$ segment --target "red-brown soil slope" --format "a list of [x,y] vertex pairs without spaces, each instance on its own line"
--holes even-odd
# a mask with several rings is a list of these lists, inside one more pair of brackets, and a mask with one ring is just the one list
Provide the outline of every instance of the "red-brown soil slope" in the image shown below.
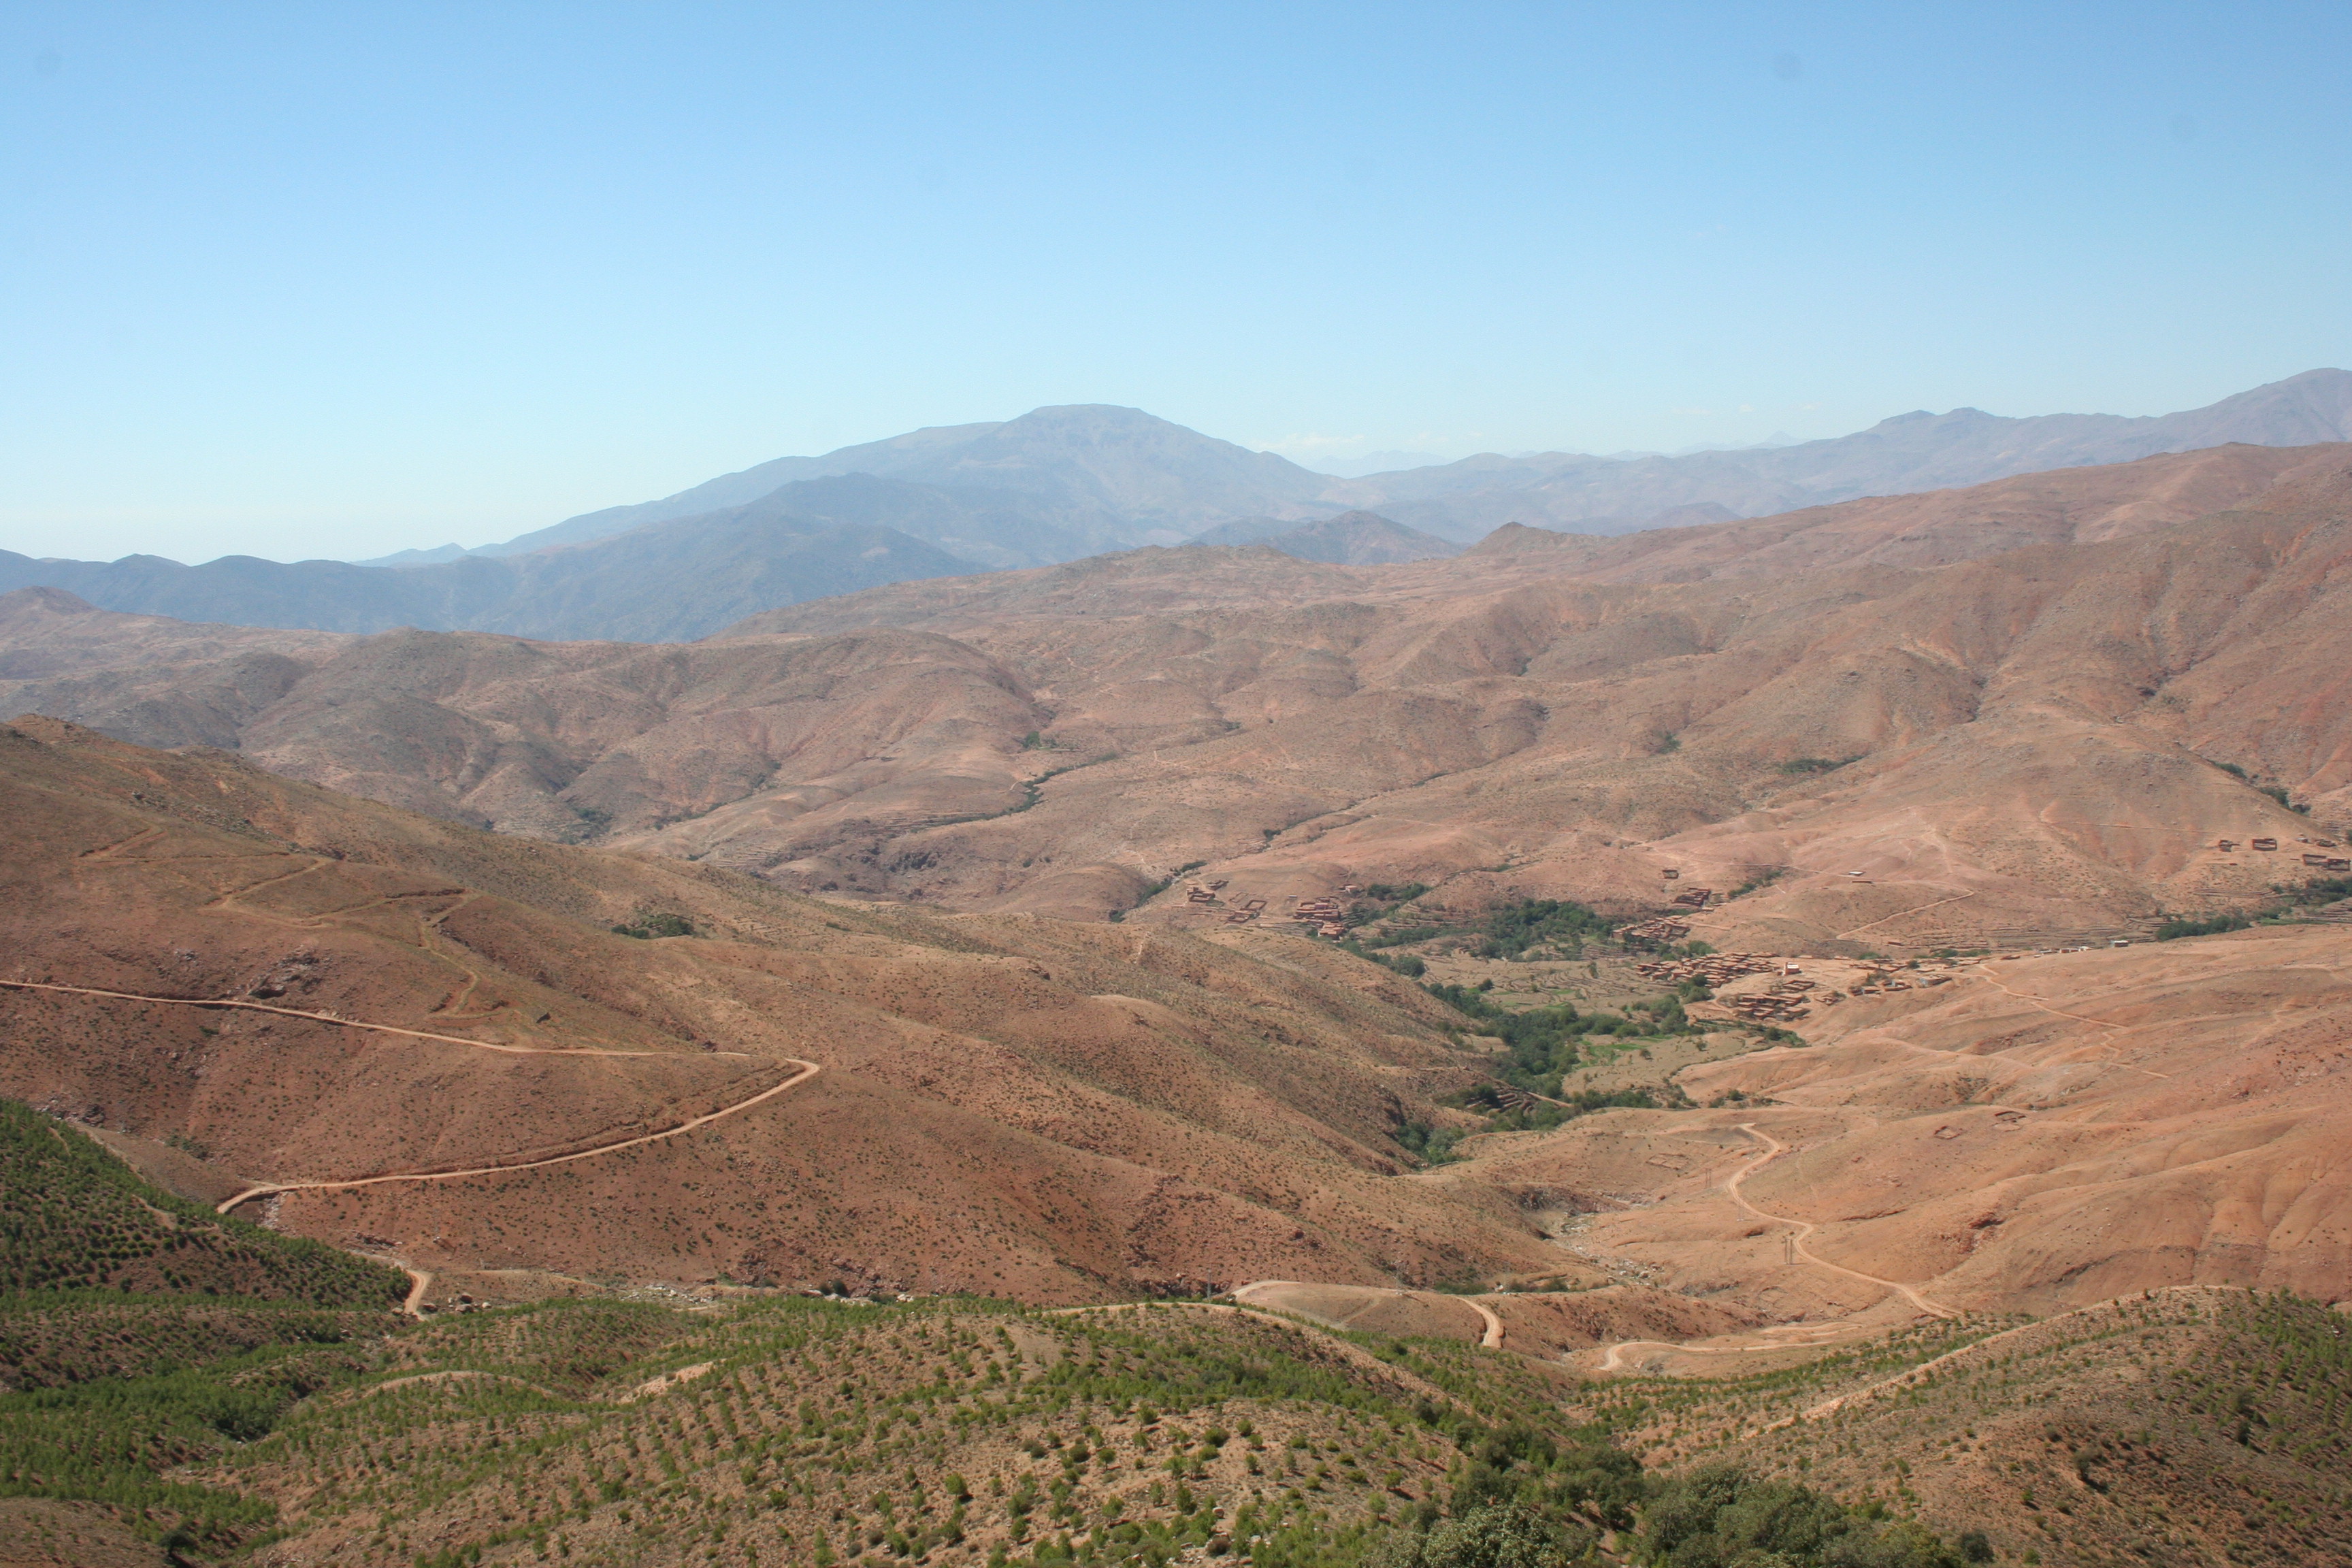
[[[1092,919],[1123,909],[1147,921],[1220,929],[1234,907],[1376,881],[1433,883],[1435,907],[1569,896],[1625,910],[1658,905],[1665,869],[1721,891],[1769,882],[1694,928],[1719,946],[1899,948],[2126,931],[2162,911],[2259,901],[2351,813],[2352,451],[2227,447],[1615,541],[1516,533],[1455,560],[1371,568],[1315,564],[1259,548],[1145,551],[1027,572],[896,586],[764,616],[713,641],[677,648],[398,632],[279,655],[299,675],[235,727],[246,753],[277,771],[508,831],[650,850],[764,876],[786,887]],[[139,740],[184,738],[236,653],[104,667],[88,626],[89,657],[0,695]],[[45,602],[0,623],[0,647],[24,647],[74,622],[70,606]],[[1193,866],[1230,887],[1206,906],[1160,884]],[[2214,850],[2259,836],[2282,841],[2276,854]],[[2316,815],[2298,817],[2255,787],[2282,788]]]
[[[1057,715],[1045,734],[1088,765],[1045,783],[1034,811],[908,836],[896,845],[897,886],[950,902],[1116,900],[1120,866],[1139,872],[1198,862],[1232,884],[1223,905],[1193,906],[1171,890],[1150,917],[1214,923],[1240,899],[1329,891],[1347,881],[1424,880],[1464,905],[1509,896],[1570,896],[1623,906],[1656,900],[1664,868],[1718,889],[1781,879],[1703,932],[1721,945],[1916,944],[2124,928],[2158,910],[2244,902],[2299,870],[2309,825],[2208,761],[2238,766],[2333,816],[2349,815],[2345,563],[2352,551],[2341,465],[2326,484],[2304,479],[2268,499],[2286,510],[2238,511],[2101,542],[2045,544],[1933,570],[1856,569],[1649,587],[1537,574],[1485,590],[1431,579],[1463,563],[1398,568],[1386,592],[1160,614],[1114,613],[1176,574],[1173,556],[1065,567],[1036,580],[1045,608],[971,626],[953,609],[936,623],[989,651]],[[667,831],[680,850],[727,856],[724,815]],[[2284,840],[2289,859],[2209,848],[2261,836]],[[855,869],[835,857],[781,868],[833,880]],[[1782,771],[1807,758],[1853,763],[1817,777]],[[1205,594],[1214,574],[1183,574],[1182,592]]]
[[1586,1215],[1563,1234],[1576,1256],[1786,1322],[1958,1311],[2057,1311],[2164,1286],[2228,1285],[2352,1302],[2352,930],[2323,925],[2272,928],[2148,946],[1974,963],[1950,984],[1843,1002],[1804,1026],[1816,1045],[1764,1051],[1686,1069],[1677,1081],[1709,1110],[1608,1112],[1549,1133],[1514,1134],[1440,1179],[1492,1185]]
[[[488,835],[278,778],[219,752],[149,752],[45,720],[1,732],[0,979],[150,997],[248,1000],[236,1010],[0,986],[0,1093],[146,1139],[192,1138],[223,1171],[285,1191],[254,1205],[284,1228],[443,1268],[554,1268],[586,1274],[971,1290],[1071,1301],[1272,1275],[1409,1283],[1538,1263],[1544,1248],[1507,1199],[1390,1179],[1403,1164],[1390,1133],[1471,1072],[1433,1001],[1385,972],[1299,941],[1263,937],[1212,942],[1150,930],[814,903],[713,868]],[[561,1162],[467,1178],[304,1191],[296,1184],[513,1164]],[[608,929],[663,913],[683,917],[697,935],[638,941]]]

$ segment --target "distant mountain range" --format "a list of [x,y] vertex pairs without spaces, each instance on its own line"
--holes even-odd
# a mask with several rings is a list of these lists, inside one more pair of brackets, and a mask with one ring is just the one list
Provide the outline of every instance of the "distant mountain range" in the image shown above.
[[980,505],[1024,513],[1033,535],[1041,528],[1057,537],[1008,541],[967,531],[961,537],[977,564],[999,564],[984,555],[1053,551],[1017,563],[1033,565],[1147,543],[1175,543],[1206,527],[1258,512],[1298,518],[1345,509],[1313,504],[1330,480],[1270,453],[1251,451],[1136,410],[1106,405],[1042,407],[1011,421],[924,429],[814,458],[782,458],[706,482],[663,500],[587,513],[474,552],[504,555],[607,537],[654,522],[702,515],[771,497],[794,483],[853,474],[877,476],[944,491],[960,506]]
[[1673,456],[1479,455],[1454,462],[1339,479],[1125,407],[1082,405],[1041,408],[1010,421],[926,429],[812,458],[782,458],[653,501],[590,512],[489,547],[413,551],[365,563],[227,557],[194,567],[148,555],[94,563],[0,553],[0,589],[60,587],[104,608],[245,625],[369,632],[404,625],[560,638],[693,639],[761,610],[899,581],[1054,563],[1150,543],[1263,542],[1303,559],[1363,565],[1431,558],[1508,523],[1602,536],[1723,522],[1875,495],[1907,493],[2237,442],[2276,447],[2352,439],[2352,374],[2326,368],[2254,389],[2198,410],[2143,418],[2086,414],[2008,418],[1972,409],[1905,415],[1838,439]]
[[1197,534],[1190,542],[1206,546],[1262,543],[1298,559],[1338,564],[1384,564],[1448,557],[1460,553],[1462,545],[1405,526],[1370,511],[1357,510],[1303,523],[1266,518],[1244,519]]
[[[2158,416],[2060,415],[2011,418],[1963,407],[1940,416],[1921,411],[1897,416],[1853,435],[1787,446],[1632,458],[1553,453],[1508,458],[1486,453],[1451,463],[1334,482],[1318,499],[1377,510],[1392,520],[1449,538],[1470,542],[1507,522],[1589,533],[1619,534],[1657,526],[1769,515],[1866,496],[1917,492],[1976,484],[2030,472],[2129,461],[2147,456],[2238,443],[2281,447],[2352,439],[2352,373],[2322,368],[2233,395],[2203,408]],[[1685,517],[1663,516],[1681,509],[1701,509]]]
[[64,589],[99,605],[201,622],[371,633],[405,626],[439,630],[467,629],[555,639],[693,640],[756,611],[898,581],[967,574],[971,564],[894,529],[860,523],[825,524],[776,514],[656,524],[586,548],[553,549],[509,558],[474,557],[396,571],[321,560],[289,564],[233,556],[193,567],[146,555],[108,563],[40,561],[0,551],[0,592],[35,585]]

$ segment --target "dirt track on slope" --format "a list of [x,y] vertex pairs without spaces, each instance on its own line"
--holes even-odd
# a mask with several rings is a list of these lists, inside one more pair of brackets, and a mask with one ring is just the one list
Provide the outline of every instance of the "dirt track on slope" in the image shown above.
[[664,1130],[583,1150],[530,1161],[429,1172],[389,1173],[354,1179],[257,1184],[216,1205],[216,1212],[226,1215],[247,1201],[290,1192],[343,1191],[390,1183],[442,1181],[538,1169],[596,1157],[667,1140],[751,1109],[809,1080],[824,1071],[820,1065],[797,1058],[784,1058],[801,1070],[753,1096]]

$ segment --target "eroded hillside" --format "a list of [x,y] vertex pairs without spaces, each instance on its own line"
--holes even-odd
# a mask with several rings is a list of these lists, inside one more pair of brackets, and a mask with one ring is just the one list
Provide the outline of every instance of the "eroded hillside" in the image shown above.
[[[0,637],[26,653],[5,700],[149,743],[233,745],[275,771],[509,833],[646,850],[750,873],[797,890],[1210,929],[1352,885],[1427,883],[1435,910],[1563,896],[1630,913],[1693,886],[1748,895],[1693,923],[1717,946],[1918,949],[2125,934],[2169,911],[2239,907],[2342,853],[2347,797],[2347,471],[2345,447],[2230,447],[1720,525],[1597,541],[1511,530],[1458,559],[1388,566],[1329,566],[1257,549],[1147,550],[1040,570],[895,586],[761,616],[704,644],[658,647],[408,632],[345,640],[103,616],[58,595],[13,596]],[[1168,884],[1180,870],[1228,885],[1210,902]]]
[[1388,1179],[1411,1163],[1391,1137],[1477,1068],[1445,1036],[1446,1011],[1398,976],[1301,941],[1235,946],[1158,931],[817,903],[705,867],[491,836],[279,779],[224,754],[148,752],[52,722],[0,734],[6,844],[0,1092],[125,1134],[190,1141],[278,1226],[443,1269],[522,1268],[664,1279],[971,1290],[1037,1300],[1103,1300],[1297,1270],[1381,1280],[1507,1268],[1541,1245],[1507,1201]]

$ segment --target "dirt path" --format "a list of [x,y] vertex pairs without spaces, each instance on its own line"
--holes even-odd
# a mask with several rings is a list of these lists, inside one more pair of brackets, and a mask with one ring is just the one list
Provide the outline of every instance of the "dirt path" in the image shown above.
[[[2014,991],[1988,972],[1979,975],[2011,997],[2053,1016],[2084,1023],[2117,1035],[2126,1032],[2127,1026],[2053,1007],[2029,994]],[[2108,1065],[2121,1068],[2168,1081],[2171,1076],[2117,1059],[2111,1055]],[[2112,1053],[2120,1049],[2111,1038],[2103,1047]]]
[[1843,939],[1879,925],[1896,920],[1975,897],[1975,893],[1971,891],[1913,907],[1886,915],[1850,929],[1833,933],[1834,938]]
[[1756,1217],[1794,1228],[1793,1247],[1797,1255],[1815,1266],[1897,1292],[1921,1312],[1945,1319],[1956,1318],[1959,1313],[1927,1300],[1908,1284],[1863,1273],[1825,1260],[1807,1249],[1804,1242],[1818,1227],[1812,1224],[1768,1213],[1750,1203],[1739,1189],[1747,1178],[1787,1152],[1788,1146],[1758,1130],[1752,1123],[1740,1123],[1738,1128],[1767,1145],[1767,1153],[1741,1167],[1726,1181],[1725,1191],[1742,1210]]
[[403,1264],[399,1265],[411,1279],[413,1285],[403,1304],[403,1310],[409,1315],[420,1319],[425,1316],[421,1310],[423,1300],[434,1277],[432,1273]]
[[[1500,1349],[1504,1343],[1505,1325],[1496,1314],[1481,1301],[1467,1296],[1454,1296],[1448,1298],[1466,1306],[1479,1316],[1484,1326],[1478,1342],[1483,1348]],[[1230,1293],[1236,1300],[1246,1301],[1248,1292],[1264,1289],[1289,1288],[1296,1289],[1318,1289],[1307,1282],[1265,1279],[1237,1287]]]
[[[1805,1247],[1805,1241],[1818,1227],[1811,1223],[1775,1215],[1756,1206],[1739,1190],[1747,1178],[1788,1152],[1789,1146],[1757,1129],[1752,1123],[1739,1123],[1737,1127],[1767,1146],[1763,1154],[1743,1165],[1723,1183],[1723,1189],[1738,1208],[1756,1218],[1791,1228],[1793,1251],[1806,1262],[1815,1267],[1895,1292],[1924,1314],[1948,1320],[1960,1316],[1957,1311],[1927,1299],[1910,1284],[1864,1273],[1823,1259]],[[1765,1346],[1716,1347],[1645,1340],[1618,1342],[1607,1346],[1596,1371],[1616,1371],[1626,1349],[1647,1346],[1700,1354],[1744,1353],[1769,1348]]]
[[[653,1058],[683,1053],[583,1047],[540,1047],[494,1043],[344,1018],[333,1014],[294,1009],[240,1000],[176,997],[0,978],[0,986],[30,990],[215,1009],[236,1009],[267,1013],[348,1028],[462,1046],[505,1054],[541,1054],[572,1057],[624,1058]],[[750,1053],[722,1051],[708,1054],[745,1058]]]
[[1639,1340],[1612,1343],[1602,1360],[1595,1368],[1598,1373],[1616,1370],[1621,1365],[1622,1353],[1629,1349],[1646,1346],[1684,1353],[1705,1354],[1745,1354],[1784,1350],[1796,1350],[1814,1348],[1812,1344],[1795,1342],[1784,1345],[1765,1344],[1740,1346],[1706,1346],[1668,1342]]
[[452,1180],[538,1169],[596,1157],[667,1140],[748,1110],[796,1087],[821,1073],[820,1065],[797,1058],[781,1058],[801,1070],[760,1093],[661,1131],[560,1155],[516,1163],[426,1172],[386,1173],[346,1180],[259,1184],[217,1205],[215,1212],[226,1215],[245,1202],[289,1192],[342,1191],[383,1184]]
[[2128,1300],[2193,1291],[2244,1291],[2243,1287],[2188,1285],[2158,1288],[2153,1290],[2113,1299],[2005,1331],[1937,1356],[1897,1374],[1825,1401],[1774,1425],[1773,1429],[1804,1420],[1816,1420],[1877,1394],[1905,1385],[1957,1359],[2034,1331],[2043,1329],[2073,1318],[2103,1311]]
[[[1341,1338],[1320,1324],[1252,1306],[1201,1301],[1141,1301],[1054,1310],[1045,1316],[1066,1316],[1094,1312],[1191,1310],[1251,1317],[1321,1339],[1349,1363],[1405,1386],[1423,1396],[1461,1408],[1461,1403],[1454,1395]],[[1262,1284],[1296,1282],[1258,1281]]]

